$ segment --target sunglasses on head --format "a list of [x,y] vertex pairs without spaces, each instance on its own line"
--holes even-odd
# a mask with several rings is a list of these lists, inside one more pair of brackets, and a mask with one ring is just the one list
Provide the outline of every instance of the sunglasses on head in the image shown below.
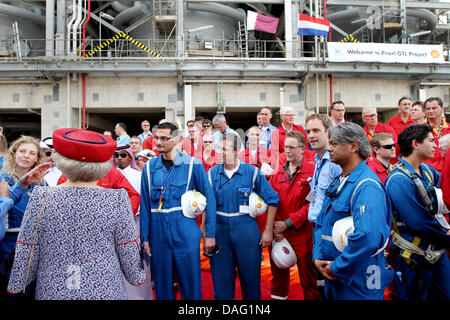
[[122,158],[126,158],[128,155],[128,153],[114,153],[114,157],[117,158],[119,158],[119,156]]
[[390,149],[396,146],[396,143],[392,143],[394,144],[382,145],[380,146],[381,148],[386,149]]

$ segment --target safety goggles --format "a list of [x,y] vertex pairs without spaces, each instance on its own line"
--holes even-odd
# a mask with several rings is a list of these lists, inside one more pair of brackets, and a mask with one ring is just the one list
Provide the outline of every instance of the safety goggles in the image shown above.
[[124,159],[127,158],[128,154],[129,153],[114,153],[114,156],[116,159],[120,157],[119,156]]

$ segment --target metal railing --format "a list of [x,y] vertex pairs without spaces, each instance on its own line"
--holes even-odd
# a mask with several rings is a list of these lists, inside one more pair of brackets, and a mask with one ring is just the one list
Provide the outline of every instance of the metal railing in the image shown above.
[[[122,37],[116,39],[85,39],[85,55],[82,54],[82,45],[78,46],[76,52],[66,52],[65,47],[66,39],[55,39],[55,47],[54,56],[45,58],[52,58],[76,60],[98,60],[140,58],[159,59],[198,59],[211,58],[225,60],[229,59],[234,60],[257,60],[286,59],[285,41],[265,40],[246,40],[246,50],[242,50],[242,42],[238,40],[216,39],[196,41],[195,39],[184,40],[166,39],[138,39]],[[18,61],[37,58],[46,56],[45,39],[22,39],[18,42],[12,38],[0,40],[0,60],[14,60]],[[295,40],[292,44],[292,59],[318,60],[323,58],[326,51],[326,42],[305,41]]]

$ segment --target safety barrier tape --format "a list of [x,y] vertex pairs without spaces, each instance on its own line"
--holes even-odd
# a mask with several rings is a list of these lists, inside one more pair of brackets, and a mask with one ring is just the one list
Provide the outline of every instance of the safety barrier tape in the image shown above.
[[91,57],[95,54],[102,49],[103,49],[111,44],[115,41],[119,39],[123,39],[127,40],[131,43],[139,48],[155,57],[159,58],[163,58],[162,56],[150,49],[146,46],[129,35],[123,31],[119,33],[118,33],[109,39],[103,42],[99,45],[89,52],[86,53],[86,57]]

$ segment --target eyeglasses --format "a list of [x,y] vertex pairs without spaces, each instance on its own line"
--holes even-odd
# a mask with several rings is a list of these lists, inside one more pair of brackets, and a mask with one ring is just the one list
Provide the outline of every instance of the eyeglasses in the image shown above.
[[362,115],[363,118],[373,118],[377,117],[377,114],[373,114],[369,115]]
[[205,144],[209,144],[213,143],[213,141],[209,141],[203,140],[204,145]]
[[392,143],[394,144],[382,145],[380,146],[381,148],[386,149],[391,149],[395,147],[396,145],[396,143]]
[[125,158],[123,159],[127,158],[128,154],[129,153],[114,153],[114,157],[117,158],[119,158],[119,155],[121,158]]
[[162,136],[154,136],[154,139],[155,141],[160,140],[163,142],[166,142],[170,140],[171,138],[172,140],[172,137]]
[[208,124],[205,124],[204,123],[203,128],[207,128],[212,126]]
[[332,109],[334,111],[339,112],[343,112],[346,110],[344,109]]

